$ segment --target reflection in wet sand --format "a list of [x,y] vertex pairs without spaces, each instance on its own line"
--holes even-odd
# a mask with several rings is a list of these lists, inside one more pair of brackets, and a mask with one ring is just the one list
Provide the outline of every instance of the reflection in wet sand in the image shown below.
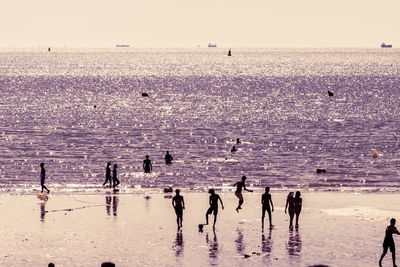
[[107,192],[106,193],[108,196],[105,197],[106,203],[106,212],[109,217],[111,213],[111,198],[112,200],[111,196],[108,195],[111,193]]
[[219,250],[219,246],[217,236],[215,230],[213,232],[213,239],[209,238],[209,233],[206,234],[206,241],[209,246],[209,258],[212,259],[216,259],[218,258]]
[[271,235],[272,231],[270,230],[267,238],[264,233],[262,234],[261,247],[262,253],[266,253],[266,256],[269,257],[272,251],[272,242]]
[[237,230],[238,236],[236,240],[235,239],[237,253],[239,254],[243,254],[243,252],[245,248],[245,246],[243,242],[243,237],[244,237],[240,229],[238,228]]
[[113,214],[116,218],[117,214],[118,204],[119,200],[118,196],[114,195],[112,198],[112,204]]
[[46,203],[40,203],[40,218],[41,222],[44,222],[45,220],[45,216],[46,212],[45,207]]
[[289,233],[289,239],[286,246],[287,251],[290,256],[300,256],[300,255],[302,248],[302,243],[300,235],[297,229],[296,231],[290,230]]
[[183,255],[184,244],[182,231],[178,231],[176,235],[176,237],[173,244],[173,247],[172,247],[175,252],[175,256],[178,257],[180,257],[182,253]]

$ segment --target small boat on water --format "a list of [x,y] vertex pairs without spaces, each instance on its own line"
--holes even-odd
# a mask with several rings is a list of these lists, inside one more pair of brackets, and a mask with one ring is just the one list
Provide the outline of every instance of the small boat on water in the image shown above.
[[381,48],[392,48],[392,46],[393,45],[389,44],[382,43],[381,46]]
[[131,47],[127,44],[117,44],[116,47],[120,48],[121,47]]
[[215,44],[209,43],[208,46],[210,48],[214,48],[218,46]]

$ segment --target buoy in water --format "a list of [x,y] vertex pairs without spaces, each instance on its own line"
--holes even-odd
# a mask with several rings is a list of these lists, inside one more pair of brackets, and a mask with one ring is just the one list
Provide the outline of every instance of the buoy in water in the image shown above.
[[149,97],[148,93],[143,92],[142,95],[142,97]]
[[373,158],[377,158],[378,157],[378,153],[377,153],[376,149],[372,149],[371,152],[372,152],[372,156]]
[[164,189],[164,193],[169,193],[173,191],[172,187],[168,186],[170,187],[165,187]]

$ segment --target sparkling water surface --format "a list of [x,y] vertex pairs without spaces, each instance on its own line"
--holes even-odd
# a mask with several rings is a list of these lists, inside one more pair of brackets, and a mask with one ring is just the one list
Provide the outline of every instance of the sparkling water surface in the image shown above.
[[[243,175],[248,176],[248,184],[258,188],[268,185],[274,188],[303,188],[323,190],[338,190],[397,191],[400,179],[400,115],[400,49],[232,49],[232,57],[227,57],[227,49],[65,49],[54,48],[49,52],[45,49],[0,49],[0,170],[0,191],[26,193],[38,191],[39,186],[40,161],[45,163],[48,187],[55,192],[95,192],[101,189],[107,161],[118,164],[118,175],[122,185],[121,192],[132,192],[139,188],[162,188],[167,185],[186,188],[199,188],[231,185]],[[143,174],[142,163],[147,153],[153,163],[153,173]],[[174,156],[174,164],[166,165],[163,159],[167,149]],[[370,151],[375,148],[380,156],[374,159]],[[325,168],[327,173],[316,174],[316,168]],[[233,144],[239,149],[236,153],[229,152]],[[327,90],[334,92],[333,98],[328,96]],[[148,93],[150,97],[141,97],[142,92]],[[240,138],[241,144],[235,145],[236,138]]]

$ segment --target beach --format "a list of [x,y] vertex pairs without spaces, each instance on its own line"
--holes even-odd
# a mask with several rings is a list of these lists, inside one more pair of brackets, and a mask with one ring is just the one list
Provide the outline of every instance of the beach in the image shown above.
[[[0,266],[46,266],[50,261],[59,266],[100,266],[103,261],[112,261],[118,266],[307,266],[321,264],[332,266],[376,266],[382,251],[382,244],[385,228],[389,223],[389,219],[398,215],[400,198],[398,194],[363,194],[344,192],[303,192],[303,209],[300,217],[299,230],[288,230],[288,215],[284,213],[286,192],[272,192],[272,197],[275,207],[272,217],[274,227],[271,231],[267,228],[262,232],[260,220],[261,214],[261,191],[244,194],[245,203],[240,213],[236,212],[237,199],[232,192],[219,192],[225,206],[223,211],[220,206],[215,232],[211,226],[205,226],[203,232],[198,232],[198,223],[205,223],[205,213],[208,207],[208,193],[182,191],[186,205],[183,221],[183,229],[177,231],[175,214],[171,204],[171,195],[160,193],[115,194],[111,192],[93,195],[74,194],[68,195],[51,195],[47,203],[37,199],[36,195],[0,195],[0,232],[2,236]],[[384,259],[384,266],[390,266],[390,255]]]

